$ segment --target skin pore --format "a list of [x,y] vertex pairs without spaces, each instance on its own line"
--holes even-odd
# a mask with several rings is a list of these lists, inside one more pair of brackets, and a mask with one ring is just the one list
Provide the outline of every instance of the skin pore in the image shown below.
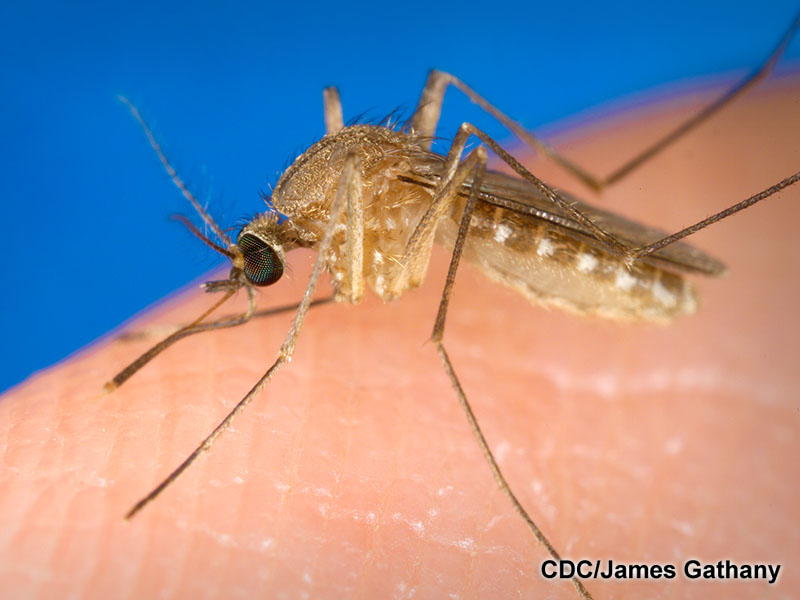
[[[98,397],[101,385],[154,342],[104,340],[9,391],[0,402],[0,585],[10,597],[356,597],[576,597],[570,583],[543,580],[538,569],[546,556],[494,483],[429,339],[449,256],[437,250],[423,288],[387,305],[368,294],[362,306],[324,305],[310,311],[294,357],[209,452],[134,520],[122,520],[126,511],[184,459],[272,362],[292,319],[289,313],[182,340],[109,396]],[[800,514],[795,459],[800,453],[797,359],[800,354],[800,249],[795,236],[800,216],[800,190],[793,188],[693,237],[690,241],[725,261],[731,272],[720,280],[695,279],[702,297],[699,313],[665,328],[594,321],[532,307],[523,298],[490,282],[466,264],[458,271],[444,341],[485,434],[516,494],[563,556],[679,566],[672,581],[585,581],[594,597],[745,598],[799,589],[800,577],[786,566],[798,560]],[[536,174],[605,207],[672,232],[795,173],[800,163],[800,85],[796,79],[769,83],[741,99],[626,180],[595,198],[544,161],[529,163]],[[609,172],[713,94],[707,90],[563,134],[556,142],[570,158],[597,173]],[[779,582],[700,582],[683,579],[680,568],[687,558],[783,564]],[[187,323],[215,300],[192,287],[131,323],[130,330]],[[288,304],[302,295],[314,254],[290,253],[290,274],[260,294],[259,308]],[[245,306],[241,295],[218,314]]]

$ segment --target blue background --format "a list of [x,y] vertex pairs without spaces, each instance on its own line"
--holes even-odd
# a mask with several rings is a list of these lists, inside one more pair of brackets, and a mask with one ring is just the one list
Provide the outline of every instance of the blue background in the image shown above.
[[[282,5],[228,2],[211,7],[200,3],[32,3],[0,7],[0,177],[3,226],[0,391],[75,351],[216,264],[215,256],[168,216],[191,211],[158,164],[140,129],[115,97],[124,93],[138,104],[181,173],[224,227],[261,209],[258,190],[267,188],[291,159],[323,134],[321,91],[326,84],[340,87],[346,120],[363,112],[378,118],[400,105],[413,110],[427,72],[433,66],[453,72],[532,130],[595,105],[645,90],[664,95],[672,84],[719,73],[743,73],[758,64],[772,48],[799,8],[794,1],[772,0],[768,3],[696,2],[647,3],[575,2],[557,9],[552,3],[341,3]],[[452,91],[447,98],[439,135],[451,136],[461,121],[469,119],[504,140],[508,135]],[[798,67],[800,40],[795,39],[781,70]]]

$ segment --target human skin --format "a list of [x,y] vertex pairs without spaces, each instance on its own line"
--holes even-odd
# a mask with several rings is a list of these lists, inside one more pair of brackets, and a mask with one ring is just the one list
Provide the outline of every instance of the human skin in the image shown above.
[[[154,342],[105,339],[12,389],[0,399],[0,593],[7,598],[275,597],[432,598],[578,597],[570,583],[544,580],[539,568],[547,556],[494,483],[429,338],[448,258],[436,252],[423,287],[388,305],[368,296],[360,306],[331,304],[310,310],[295,355],[209,452],[130,522],[122,519],[128,508],[177,466],[269,366],[291,321],[289,313],[180,341],[110,395],[100,396],[101,385]],[[678,565],[673,580],[585,581],[595,598],[787,597],[800,591],[800,510],[798,506],[800,306],[800,244],[796,242],[800,189],[791,189],[695,236],[692,242],[724,260],[731,272],[719,281],[694,278],[703,297],[698,314],[667,327],[608,323],[540,309],[467,266],[458,271],[444,341],[491,447],[520,500],[559,551],[566,557]],[[800,169],[800,82],[774,82],[747,96],[601,197],[580,195],[631,217],[673,231],[759,191]],[[707,91],[564,134],[558,147],[596,173],[607,173],[710,95]],[[693,557],[708,561],[772,562],[783,565],[778,582],[697,582],[682,577],[681,564]],[[214,299],[192,287],[129,324],[130,331],[187,322],[202,313]],[[314,255],[303,251],[290,254],[291,273],[259,295],[259,307],[280,306],[301,296]],[[581,188],[544,161],[534,161],[534,171],[580,192]]]

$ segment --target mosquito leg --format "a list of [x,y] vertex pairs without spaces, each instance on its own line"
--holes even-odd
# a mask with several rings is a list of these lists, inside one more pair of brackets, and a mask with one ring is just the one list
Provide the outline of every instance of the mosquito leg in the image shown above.
[[617,256],[630,266],[638,259],[679,240],[762,200],[795,183],[800,180],[800,172],[793,175],[753,196],[674,234],[640,248],[633,248],[615,236],[609,233],[565,199],[556,191],[534,175],[523,166],[498,143],[482,131],[465,122],[459,131],[459,135],[463,131],[468,133],[477,137],[493,151],[521,177],[536,187],[551,201],[573,219],[588,229],[598,241],[605,245],[608,251]]
[[440,116],[445,92],[448,85],[452,85],[461,91],[472,101],[493,117],[525,143],[553,160],[560,165],[590,188],[598,190],[605,184],[602,180],[570,161],[502,112],[458,78],[449,73],[433,69],[429,75],[416,110],[412,118],[411,125],[412,130],[423,138],[422,146],[430,150]]
[[105,384],[102,389],[104,393],[109,393],[116,389],[159,354],[179,340],[194,334],[216,329],[229,328],[244,324],[252,318],[255,312],[255,290],[247,285],[248,299],[248,306],[245,312],[238,316],[231,318],[225,318],[207,323],[200,323],[210,313],[231,297],[236,290],[231,290],[220,300],[193,322],[172,333],[151,348],[126,367]]
[[441,219],[451,207],[467,178],[471,175],[478,164],[486,161],[486,149],[479,147],[467,157],[463,163],[459,162],[465,148],[466,142],[472,132],[468,124],[462,124],[452,143],[444,164],[443,174],[436,189],[432,203],[417,225],[407,244],[400,262],[403,266],[403,275],[395,281],[394,293],[398,295],[405,289],[419,285],[423,280],[429,260],[436,229]]
[[[117,336],[113,341],[120,342],[130,342],[151,339],[155,337],[164,337],[175,333],[189,326],[187,325],[173,326],[157,326],[149,327],[139,330],[124,332]],[[289,312],[293,313],[297,311],[300,303],[294,303],[272,308],[255,311],[250,319],[253,320],[269,317]],[[310,308],[335,301],[333,296],[329,296],[311,301]],[[222,318],[218,321],[231,321],[239,318],[231,314]]]
[[[446,158],[443,175],[430,208],[423,217],[408,243],[403,258],[404,269],[414,277],[427,263],[430,245],[438,222],[450,206],[468,177],[473,177],[470,196],[464,211],[433,332],[432,340],[436,345],[444,366],[466,415],[472,430],[498,484],[536,537],[545,547],[550,556],[556,560],[561,559],[553,546],[541,531],[515,496],[490,450],[448,357],[442,342],[445,318],[451,290],[476,201],[481,179],[485,171],[487,158],[485,149],[481,146],[471,153],[463,162],[459,163],[467,140],[473,132],[472,126],[464,123],[459,129]],[[573,583],[583,599],[592,598],[578,579],[573,577]]]
[[338,91],[336,87],[328,87],[323,90],[324,109],[326,132],[328,134],[335,133],[344,127],[342,107]]
[[[779,60],[789,43],[800,27],[800,14],[798,14],[771,53],[755,70],[705,107],[646,148],[605,177],[598,177],[566,158],[502,112],[458,78],[448,73],[436,70],[431,71],[411,123],[412,129],[424,138],[432,140],[441,111],[444,94],[448,85],[453,85],[525,143],[550,158],[590,188],[599,190],[622,179],[684,135],[698,126],[736,98],[766,78]],[[422,144],[430,150],[431,140]]]
[[601,182],[602,186],[610,185],[622,179],[687,133],[701,124],[746,91],[755,86],[769,75],[783,54],[787,46],[800,27],[800,13],[798,13],[770,55],[753,71],[716,99],[640,152],[610,174],[603,178]]
[[[336,282],[336,300],[346,300],[354,304],[359,303],[363,297],[364,291],[363,266],[363,234],[364,224],[360,171],[355,157],[356,163],[348,177],[343,177],[338,184],[349,187],[343,191],[347,199],[347,222],[345,251],[346,255],[345,282]],[[338,89],[332,86],[323,89],[324,110],[326,129],[326,134],[330,135],[344,128],[342,108]]]
[[346,238],[345,242],[346,262],[346,269],[344,286],[337,290],[337,298],[340,293],[348,301],[353,304],[359,303],[363,298],[365,286],[363,272],[364,250],[363,244],[364,234],[364,219],[360,165],[356,155],[349,177],[342,177],[339,183],[340,188],[336,193],[346,196]]
[[763,200],[791,185],[800,181],[800,171],[776,184],[734,205],[677,232],[645,246],[633,249],[630,254],[635,261],[652,253],[734,214]]
[[556,191],[530,172],[497,142],[481,130],[468,123],[463,123],[459,129],[460,143],[465,145],[467,138],[471,135],[475,135],[501,159],[506,163],[522,178],[537,188],[552,202],[569,216],[589,230],[598,240],[606,245],[610,251],[624,260],[634,261],[629,255],[631,250],[628,245],[622,242],[605,230],[576,208]]
[[290,361],[306,315],[310,307],[314,293],[336,230],[342,219],[352,189],[351,180],[359,169],[359,157],[354,154],[348,155],[331,212],[330,222],[318,247],[318,255],[304,293],[293,322],[281,346],[279,354],[273,363],[250,390],[190,455],[171,473],[147,495],[137,502],[126,515],[126,520],[131,518],[159,495],[189,467],[200,455],[211,447],[216,439],[227,429],[235,418],[253,399],[273,377],[283,364]]
[[[252,319],[263,318],[267,318],[279,314],[290,312],[296,312],[299,307],[299,303],[292,303],[294,304],[283,305],[278,307],[256,311],[253,315]],[[327,296],[327,297],[315,299],[310,303],[309,308],[314,308],[314,307],[334,302],[334,296]]]
[[[433,205],[441,205],[446,203],[442,199],[447,198],[448,192],[455,185],[456,191],[467,176],[473,176],[470,194],[462,216],[431,339],[435,345],[474,435],[498,485],[520,515],[539,542],[544,546],[551,558],[558,561],[560,556],[553,546],[516,497],[489,447],[451,363],[443,343],[443,337],[446,315],[452,289],[476,202],[481,180],[486,168],[487,155],[483,147],[478,148],[453,172],[448,167],[461,155],[469,131],[462,126],[451,148],[445,170],[449,174],[445,177]],[[579,579],[573,576],[572,581],[582,599],[591,599],[591,596]]]

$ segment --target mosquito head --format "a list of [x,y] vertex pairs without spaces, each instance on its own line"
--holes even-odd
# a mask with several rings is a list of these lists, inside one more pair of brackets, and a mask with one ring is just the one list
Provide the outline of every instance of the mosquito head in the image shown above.
[[278,281],[284,272],[286,263],[284,246],[281,242],[280,230],[281,222],[279,213],[269,211],[257,216],[242,229],[237,239],[235,247],[241,255],[233,259],[233,268],[230,278],[234,279],[243,276],[248,284],[258,286],[268,286]]

